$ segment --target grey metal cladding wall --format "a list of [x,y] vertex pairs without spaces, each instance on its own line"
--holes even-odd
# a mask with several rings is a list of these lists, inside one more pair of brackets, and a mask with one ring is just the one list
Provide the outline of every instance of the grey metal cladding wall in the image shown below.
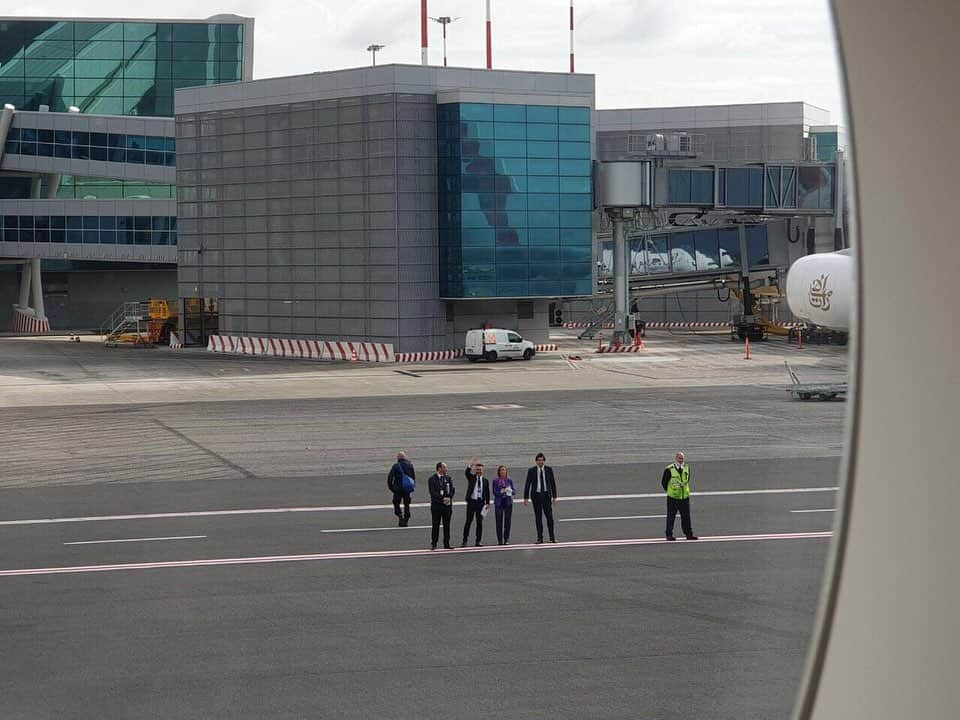
[[703,154],[696,159],[709,162],[770,162],[790,160],[795,161],[802,159],[803,143],[803,125],[755,125],[717,128],[674,127],[639,130],[597,131],[597,159],[602,161],[620,159],[627,154],[628,136],[670,131],[697,133],[706,135],[706,144]]
[[221,298],[221,329],[225,333],[308,338],[320,337],[392,342],[399,351],[434,349],[442,339],[443,306],[437,301],[436,154],[434,96],[389,94],[180,115],[177,121],[180,296],[204,294]]

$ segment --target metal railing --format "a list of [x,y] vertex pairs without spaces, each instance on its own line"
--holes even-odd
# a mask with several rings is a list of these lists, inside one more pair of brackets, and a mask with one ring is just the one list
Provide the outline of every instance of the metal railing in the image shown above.
[[122,303],[100,326],[100,333],[105,344],[116,343],[123,335],[132,335],[133,342],[156,342],[154,336],[159,334],[160,327],[171,318],[175,318],[178,313],[178,303],[152,299],[144,301],[130,301]]

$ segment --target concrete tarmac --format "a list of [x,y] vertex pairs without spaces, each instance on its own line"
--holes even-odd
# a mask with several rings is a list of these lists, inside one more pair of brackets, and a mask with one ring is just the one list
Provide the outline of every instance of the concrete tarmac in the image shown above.
[[[787,718],[798,687],[833,521],[845,404],[790,402],[777,385],[704,384],[711,371],[700,357],[697,387],[657,384],[605,371],[621,388],[541,388],[541,378],[579,372],[512,364],[481,368],[482,385],[497,385],[495,404],[521,407],[483,411],[490,392],[448,375],[430,392],[301,398],[303,376],[271,379],[274,398],[197,402],[82,403],[98,380],[71,377],[60,404],[15,404],[4,411],[5,462],[0,493],[0,622],[4,623],[3,718],[477,718],[495,713],[510,718]],[[435,459],[446,459],[462,495],[464,460],[476,453],[490,465],[504,461],[519,484],[534,452],[543,449],[558,475],[557,544],[535,545],[531,508],[516,505],[511,547],[497,548],[492,514],[484,524],[484,548],[430,552],[425,480]],[[665,508],[658,476],[677,448],[685,449],[693,466],[693,521],[701,541],[663,542]],[[384,482],[390,454],[402,447],[419,468],[411,528],[397,528]],[[330,381],[346,395],[366,370]],[[454,509],[452,540],[459,546],[465,511]],[[842,365],[842,357],[826,352],[816,363]]]

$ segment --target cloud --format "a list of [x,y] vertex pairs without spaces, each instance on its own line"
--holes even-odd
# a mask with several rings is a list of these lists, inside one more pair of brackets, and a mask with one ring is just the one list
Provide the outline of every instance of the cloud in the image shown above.
[[[836,121],[842,110],[840,85],[827,0],[736,0],[575,0],[577,71],[597,74],[598,107],[713,104],[802,99],[831,110]],[[223,0],[166,0],[162,10],[171,17],[205,17],[225,11],[256,17],[254,76],[267,77],[366,65],[371,59],[365,49],[371,43],[385,44],[377,62],[420,63],[419,3],[415,0],[234,0],[225,9]],[[492,0],[494,23],[494,67],[565,72],[568,67],[568,0]],[[429,0],[429,12],[461,18],[448,27],[448,57],[451,65],[483,67],[485,59],[484,3],[480,0]],[[10,14],[41,16],[76,15],[76,0],[15,2]],[[130,16],[130,4],[125,0],[87,0],[82,9],[91,16]],[[430,22],[430,57],[433,64],[440,64],[440,26]]]

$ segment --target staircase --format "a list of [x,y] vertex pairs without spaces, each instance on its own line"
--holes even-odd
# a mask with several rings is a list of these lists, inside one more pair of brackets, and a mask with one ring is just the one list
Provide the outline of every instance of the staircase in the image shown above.
[[605,300],[594,301],[592,316],[588,319],[589,325],[578,336],[579,339],[593,339],[599,331],[603,329],[604,324],[612,322],[614,317],[615,302],[611,299]]
[[150,317],[150,302],[139,301],[123,302],[101,325],[100,333],[106,346],[112,347],[121,342],[132,342],[136,344],[149,344],[149,339],[145,335],[149,329]]
[[176,329],[180,306],[174,301],[151,299],[152,300],[124,302],[101,324],[100,331],[105,345],[112,347],[121,342],[127,342],[139,345],[153,345],[159,342],[166,342],[165,338],[169,332]]

